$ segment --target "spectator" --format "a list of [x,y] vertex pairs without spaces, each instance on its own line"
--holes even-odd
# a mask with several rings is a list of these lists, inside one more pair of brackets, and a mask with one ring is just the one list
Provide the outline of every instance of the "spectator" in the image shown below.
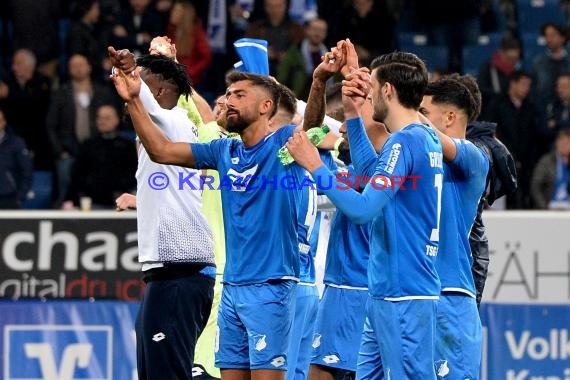
[[534,57],[532,66],[534,85],[534,91],[533,95],[540,101],[542,107],[556,99],[555,84],[556,86],[556,79],[561,73],[570,72],[570,58],[565,47],[567,40],[566,30],[563,26],[552,23],[547,23],[542,27],[541,32],[545,39],[546,43],[546,51]]
[[106,87],[91,80],[91,66],[86,57],[77,54],[70,57],[68,65],[70,82],[64,85],[54,93],[47,117],[47,127],[49,136],[56,162],[58,193],[56,200],[56,206],[60,205],[67,193],[74,159],[78,152],[79,144],[93,136],[96,130],[95,123],[95,112],[100,104],[112,103],[114,98]]
[[[311,20],[317,17],[317,11],[318,5],[316,0],[287,0],[288,8],[288,14],[290,19],[302,25],[306,22]],[[254,22],[265,17],[264,8],[264,0],[241,0],[236,3],[242,3],[241,6],[247,9],[252,8],[249,16],[249,21]],[[250,5],[243,4],[249,2]]]
[[113,27],[112,43],[116,46],[133,51],[137,55],[148,53],[150,42],[154,36],[164,35],[164,28],[160,16],[153,12],[149,6],[151,0],[129,0],[130,8],[122,12],[117,19],[117,24]]
[[291,89],[296,95],[300,99],[306,100],[311,83],[313,70],[321,63],[321,57],[328,51],[326,47],[323,43],[327,35],[327,22],[321,19],[315,19],[306,23],[305,30],[305,37],[299,45],[292,46],[285,54],[277,69],[277,77],[278,81]]
[[530,209],[530,180],[536,157],[536,141],[538,129],[539,112],[537,107],[529,98],[529,94],[532,80],[529,74],[523,71],[515,71],[510,79],[508,92],[498,97],[491,107],[489,121],[497,123],[497,136],[505,145],[512,154],[516,163],[516,170],[518,177],[518,187],[515,193],[507,196],[507,209]]
[[171,39],[173,44],[176,44],[177,60],[184,65],[195,87],[199,84],[205,71],[212,60],[212,52],[204,29],[201,22],[197,17],[194,5],[189,0],[177,0],[172,9],[170,15],[170,22],[167,28],[167,34]]
[[245,32],[245,37],[264,39],[268,41],[268,52],[270,71],[270,75],[275,75],[277,68],[290,46],[298,44],[304,38],[304,32],[302,26],[289,18],[287,11],[287,0],[264,0],[264,8],[266,17],[257,21],[253,22]]
[[520,41],[513,37],[508,36],[502,39],[500,48],[494,52],[490,59],[481,66],[477,77],[480,90],[482,94],[482,114],[485,115],[489,112],[488,107],[498,95],[507,93],[509,83],[509,78],[516,69],[520,66],[521,48]]
[[74,205],[78,205],[80,196],[89,196],[92,200],[92,208],[97,209],[107,208],[111,209],[115,208],[115,199],[124,192],[133,193],[136,188],[136,182],[135,175],[137,167],[137,154],[134,141],[125,138],[118,133],[119,129],[120,119],[118,112],[113,105],[106,104],[99,107],[96,112],[96,121],[97,135],[88,139],[79,147],[71,178],[71,182],[64,208],[70,208]]
[[542,134],[542,138],[539,157],[552,150],[554,141],[559,131],[563,128],[570,128],[570,73],[563,73],[556,79],[556,88],[557,98],[546,106],[546,113],[541,130]]
[[553,150],[542,157],[538,162],[532,176],[531,189],[531,194],[535,209],[570,209],[570,198],[569,194],[570,182],[569,169],[570,147],[570,128],[563,128],[558,133],[555,142],[555,146]]
[[93,75],[97,78],[103,78],[103,73],[110,70],[110,64],[106,54],[106,48],[110,34],[99,27],[103,24],[98,22],[101,14],[99,0],[77,0],[72,6],[72,22],[70,30],[69,45],[68,54],[71,56],[75,54],[79,54],[85,56],[89,61],[93,68]]
[[28,49],[33,52],[37,60],[38,71],[52,80],[56,76],[59,52],[60,48],[59,37],[59,23],[62,13],[62,0],[10,0],[11,19],[13,23],[14,49]]
[[19,209],[26,198],[27,194],[31,187],[33,171],[32,168],[32,162],[27,149],[23,140],[19,137],[7,130],[7,122],[3,110],[0,109],[0,209]]
[[15,52],[12,61],[12,72],[3,83],[0,79],[0,105],[4,108],[6,118],[16,134],[23,138],[33,157],[34,166],[35,170],[52,170],[50,149],[47,143],[47,133],[45,120],[50,101],[51,87],[50,80],[36,70],[36,58],[33,52],[27,49],[20,49]]
[[390,15],[385,1],[363,0],[354,0],[342,10],[342,15],[335,40],[349,38],[355,46],[360,62],[361,66],[367,66],[373,58],[381,54],[389,52],[393,50],[394,27],[394,21]]

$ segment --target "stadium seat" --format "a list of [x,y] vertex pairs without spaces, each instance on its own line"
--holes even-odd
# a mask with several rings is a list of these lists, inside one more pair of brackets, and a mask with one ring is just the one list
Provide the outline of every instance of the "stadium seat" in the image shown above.
[[35,171],[33,175],[33,182],[32,187],[28,195],[28,199],[24,202],[23,207],[25,209],[48,209],[52,208],[52,199],[53,177],[52,173],[48,171]]
[[403,32],[398,34],[398,45],[400,50],[404,50],[403,47],[406,46],[424,46],[428,44],[428,36],[424,34],[409,32]]
[[544,52],[546,50],[544,37],[538,33],[524,33],[521,38],[522,42],[522,50],[523,66],[525,70],[530,70],[534,59],[537,55]]
[[470,45],[462,47],[462,70],[463,74],[470,74],[476,76],[481,65],[489,59],[496,50],[500,48],[502,36],[502,33],[491,33],[479,36],[478,43],[477,45]]
[[516,0],[516,8],[519,32],[521,35],[527,33],[539,33],[542,25],[549,22],[560,24],[565,24],[566,18],[564,15],[560,6],[560,0]]
[[69,19],[65,18],[59,20],[58,33],[60,47],[59,48],[58,69],[58,73],[61,78],[66,78],[68,73],[67,63],[68,59],[68,51],[69,35],[71,27],[71,23]]
[[435,70],[447,70],[449,66],[449,49],[445,46],[413,45],[402,46],[401,49],[403,51],[410,52],[415,54],[424,61],[429,71],[432,72]]

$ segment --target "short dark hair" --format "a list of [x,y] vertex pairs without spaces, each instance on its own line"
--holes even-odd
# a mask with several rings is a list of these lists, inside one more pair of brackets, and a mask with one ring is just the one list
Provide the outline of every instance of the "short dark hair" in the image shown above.
[[482,95],[476,79],[471,74],[459,75],[458,73],[454,73],[444,77],[456,80],[463,84],[467,88],[473,99],[475,103],[475,111],[472,117],[469,121],[470,122],[477,120],[481,112],[482,102]]
[[232,71],[226,75],[226,81],[227,87],[234,83],[242,81],[250,81],[254,86],[263,88],[270,96],[270,97],[273,102],[273,108],[269,116],[270,118],[274,116],[277,112],[279,105],[281,97],[281,90],[278,83],[272,79],[267,76],[256,74],[244,72],[236,71]]
[[568,32],[566,27],[560,24],[559,24],[552,22],[548,22],[544,24],[541,27],[540,31],[542,36],[544,36],[547,28],[552,28],[556,30],[560,35],[564,37],[565,41],[567,41],[568,37]]
[[457,107],[465,113],[470,122],[476,110],[475,100],[466,86],[457,80],[446,77],[428,84],[425,91],[424,95],[428,96],[432,96],[432,102],[438,104],[448,104]]
[[345,119],[344,113],[344,109],[342,105],[342,82],[336,82],[331,85],[327,86],[326,93],[326,115],[331,117],[336,120],[343,122]]
[[154,55],[146,54],[148,55],[143,55],[137,59],[137,65],[149,69],[152,73],[161,75],[165,81],[169,81],[177,87],[179,96],[183,95],[187,96],[192,94],[191,81],[186,71],[185,66],[176,62],[172,59],[162,55]]
[[532,76],[527,72],[523,70],[515,70],[509,77],[509,83],[518,81],[522,78],[527,78],[532,79]]
[[371,69],[375,71],[377,80],[382,84],[388,82],[396,88],[399,101],[404,107],[418,110],[423,97],[424,91],[428,83],[428,73],[424,62],[414,54],[406,52],[393,52],[382,55],[374,59],[371,64]]
[[518,38],[508,35],[501,40],[501,47],[500,45],[501,50],[511,50],[516,49],[521,50],[521,44]]
[[282,84],[279,84],[280,94],[280,99],[278,108],[282,109],[292,116],[294,116],[296,112],[297,106],[297,100],[294,93],[286,86]]
[[333,102],[342,102],[342,83],[340,82],[336,82],[326,87],[326,103]]

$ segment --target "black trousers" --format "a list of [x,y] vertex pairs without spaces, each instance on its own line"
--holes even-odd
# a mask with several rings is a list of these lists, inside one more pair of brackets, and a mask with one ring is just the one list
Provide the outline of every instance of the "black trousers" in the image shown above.
[[212,307],[215,279],[199,274],[192,274],[182,277],[178,275],[168,276],[168,269],[162,269],[151,270],[160,274],[146,277],[147,284],[135,326],[137,343],[137,367],[139,380],[174,380],[181,379],[188,380],[192,379],[192,369],[196,343],[208,320]]

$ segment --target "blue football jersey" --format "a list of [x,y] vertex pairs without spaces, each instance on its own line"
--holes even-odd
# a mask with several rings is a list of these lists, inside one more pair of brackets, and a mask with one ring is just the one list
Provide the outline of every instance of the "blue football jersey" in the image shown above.
[[[353,223],[346,215],[338,210],[332,220],[325,267],[324,280],[325,284],[351,287],[364,288],[368,288],[367,270],[370,248],[369,242],[370,230],[372,223],[358,224]],[[353,166],[350,165],[337,174],[338,176],[349,173],[343,177],[354,185],[355,172]]]
[[294,131],[295,125],[288,125],[267,136],[255,145],[248,148],[239,139],[221,139],[203,144],[191,144],[197,168],[217,169],[220,175],[220,186],[224,219],[227,261],[224,272],[224,282],[234,284],[248,284],[261,283],[273,279],[299,279],[298,213],[305,170],[295,163],[283,166],[277,157],[277,152],[287,141]]
[[485,154],[473,144],[466,140],[454,139],[458,151],[453,161],[444,163],[444,171],[441,218],[441,230],[439,250],[436,266],[440,279],[443,291],[456,291],[465,293],[472,297],[476,296],[476,291],[471,269],[472,261],[471,251],[469,243],[469,235],[476,214],[479,201],[485,188],[489,162]]
[[[442,151],[439,139],[433,129],[421,124],[411,124],[388,137],[378,158],[374,174],[362,193],[340,186],[337,178],[332,178],[333,185],[323,190],[338,208],[356,223],[365,223],[372,220],[368,281],[370,296],[391,301],[415,299],[438,299],[440,292],[440,282],[434,266],[438,252],[442,185],[443,181]],[[353,136],[366,136],[361,118],[347,120],[348,133],[351,144],[351,154],[357,172],[367,173],[357,168],[358,157],[362,147]],[[332,173],[322,165],[314,174],[318,184],[330,179]],[[364,152],[370,158],[371,152]]]

